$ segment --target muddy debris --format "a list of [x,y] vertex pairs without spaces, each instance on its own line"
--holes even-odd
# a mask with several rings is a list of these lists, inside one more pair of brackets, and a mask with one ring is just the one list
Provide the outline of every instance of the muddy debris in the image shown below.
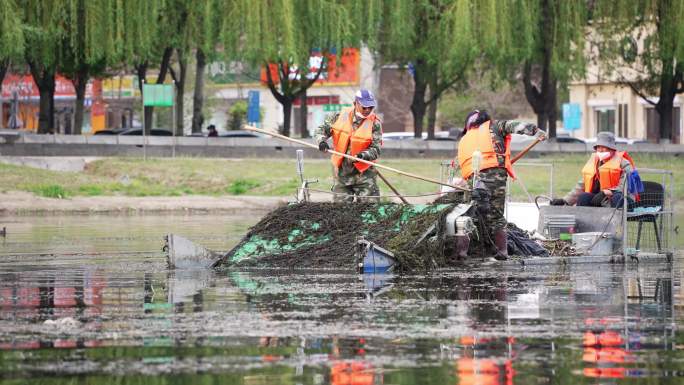
[[[361,237],[393,252],[400,270],[413,272],[451,266],[464,261],[454,260],[455,244],[446,237],[445,217],[458,204],[463,202],[465,196],[461,194],[448,194],[437,203],[425,205],[409,205],[393,203],[347,203],[315,202],[292,204],[276,209],[251,228],[239,244],[224,256],[219,266],[233,266],[269,268],[330,268],[353,269],[357,264],[355,249],[357,240]],[[469,256],[474,259],[487,258],[495,253],[492,242],[486,231],[482,218],[473,207],[468,214],[478,229],[471,236]],[[510,224],[509,229],[520,239],[529,239],[529,234]],[[559,250],[557,244],[549,244],[550,249]]]

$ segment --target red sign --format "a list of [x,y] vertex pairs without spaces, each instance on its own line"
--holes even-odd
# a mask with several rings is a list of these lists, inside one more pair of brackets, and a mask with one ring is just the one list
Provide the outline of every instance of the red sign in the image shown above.
[[[360,56],[358,48],[343,48],[342,55],[338,66],[336,54],[329,54],[327,58],[327,68],[322,72],[315,85],[335,85],[339,86],[348,85],[355,85],[359,83],[359,70]],[[313,79],[320,68],[323,61],[321,53],[313,53],[309,60],[308,70],[305,76],[309,79]],[[290,66],[288,69],[288,77],[293,80],[301,78],[302,74],[298,66]],[[279,83],[278,68],[277,64],[273,63],[268,65],[271,77],[276,84]],[[267,81],[266,69],[262,67],[261,74],[261,82],[265,84]]]
[[[335,104],[339,104],[339,95],[331,95],[329,96],[307,96],[307,105],[318,105]],[[301,104],[300,98],[298,98],[293,101],[293,105],[297,106]]]
[[[16,91],[19,99],[39,99],[40,94],[38,88],[31,75],[21,75],[8,73],[3,80],[2,85],[2,99],[9,99],[13,97],[13,92]],[[55,80],[55,98],[76,98],[76,94],[72,82],[68,79],[60,75],[56,75]],[[89,82],[86,91],[86,97],[91,97],[91,86]]]

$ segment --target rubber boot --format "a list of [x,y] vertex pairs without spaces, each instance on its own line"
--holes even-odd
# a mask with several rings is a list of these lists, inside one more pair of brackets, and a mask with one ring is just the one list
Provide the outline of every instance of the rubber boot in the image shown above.
[[493,233],[494,238],[494,242],[497,249],[497,253],[494,259],[502,261],[508,259],[507,240],[507,232],[503,228],[498,230]]
[[468,235],[456,235],[456,258],[460,260],[466,260],[468,257],[468,252],[469,248],[470,240]]

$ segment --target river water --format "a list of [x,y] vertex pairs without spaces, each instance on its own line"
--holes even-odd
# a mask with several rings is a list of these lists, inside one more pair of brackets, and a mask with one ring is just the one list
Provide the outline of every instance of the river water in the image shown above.
[[169,232],[181,234],[215,250],[228,250],[259,217],[245,216],[181,215],[0,217],[0,227],[7,227],[7,236],[0,239],[0,384],[87,384],[122,383],[145,384],[424,384],[633,383],[635,378],[651,383],[684,383],[683,291],[681,287],[682,265],[678,258],[671,264],[554,266],[527,268],[473,267],[417,276],[358,275],[345,271],[168,271],[162,249],[162,236]]

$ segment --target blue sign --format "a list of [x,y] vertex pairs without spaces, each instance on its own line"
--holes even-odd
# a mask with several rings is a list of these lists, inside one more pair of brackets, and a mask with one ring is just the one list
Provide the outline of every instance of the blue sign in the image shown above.
[[566,131],[573,131],[577,130],[581,128],[581,111],[579,103],[564,103],[562,107],[563,117],[563,126]]
[[260,92],[255,90],[249,90],[248,93],[248,102],[247,119],[248,123],[258,123],[260,120],[260,115],[259,98]]

